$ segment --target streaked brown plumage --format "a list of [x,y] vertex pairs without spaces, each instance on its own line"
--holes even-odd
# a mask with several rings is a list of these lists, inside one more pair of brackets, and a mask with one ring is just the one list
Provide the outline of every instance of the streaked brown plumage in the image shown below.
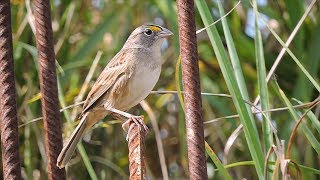
[[160,58],[161,54],[160,49],[164,38],[173,34],[170,31],[160,26],[154,25],[144,25],[135,29],[131,34],[121,50],[114,57],[108,64],[100,75],[90,91],[84,104],[82,112],[80,116],[81,120],[68,141],[62,150],[57,160],[57,166],[62,168],[68,163],[75,149],[77,144],[83,136],[84,133],[89,130],[94,124],[108,115],[116,111],[120,114],[128,118],[135,117],[123,112],[128,110],[146,98],[157,82],[161,71],[161,62]]

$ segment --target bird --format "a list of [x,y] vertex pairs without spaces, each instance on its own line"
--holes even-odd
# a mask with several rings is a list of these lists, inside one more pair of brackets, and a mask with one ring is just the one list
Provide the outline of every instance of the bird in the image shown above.
[[161,72],[161,47],[165,39],[173,34],[171,31],[159,25],[153,24],[146,24],[138,27],[131,33],[121,49],[109,62],[101,73],[92,87],[86,99],[79,117],[80,121],[66,144],[61,151],[57,159],[57,167],[63,168],[67,165],[71,158],[79,141],[81,140],[85,133],[89,131],[93,125],[108,115],[114,115],[125,120],[122,126],[124,129],[130,131],[129,124],[134,123],[148,131],[148,127],[144,124],[142,116],[135,116],[126,112],[130,109],[135,106],[147,97],[154,87],[158,80]]

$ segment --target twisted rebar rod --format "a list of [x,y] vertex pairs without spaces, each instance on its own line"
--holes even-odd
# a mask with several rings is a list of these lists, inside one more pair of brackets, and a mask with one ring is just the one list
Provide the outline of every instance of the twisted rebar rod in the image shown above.
[[16,94],[14,72],[13,50],[12,39],[11,25],[11,21],[10,0],[1,0],[0,3],[0,114],[2,155],[3,171],[3,179],[21,179],[21,172],[19,151],[18,132],[18,122],[17,115],[16,98]]
[[53,35],[51,23],[50,3],[49,0],[34,0],[34,10],[36,30],[36,38],[38,51],[38,55],[39,73],[41,94],[42,110],[44,119],[45,139],[46,150],[48,162],[48,167],[47,167],[49,179],[65,179],[65,169],[59,169],[56,165],[56,161],[59,154],[62,148],[63,144],[62,139],[61,122],[60,117],[57,84],[56,73],[55,56],[53,42]]
[[178,0],[177,3],[178,14],[179,32],[180,49],[182,64],[182,77],[184,92],[184,100],[186,124],[187,142],[188,149],[189,169],[190,179],[194,180],[203,179],[207,179],[207,173],[205,153],[204,136],[204,131],[201,106],[201,93],[199,75],[198,56],[197,52],[196,31],[194,15],[194,4],[193,0]]
[[145,146],[144,142],[146,134],[145,130],[134,123],[130,123],[130,129],[131,129],[128,133],[128,138],[129,158],[129,164],[130,180],[145,180],[146,178],[146,168],[144,160],[145,154]]

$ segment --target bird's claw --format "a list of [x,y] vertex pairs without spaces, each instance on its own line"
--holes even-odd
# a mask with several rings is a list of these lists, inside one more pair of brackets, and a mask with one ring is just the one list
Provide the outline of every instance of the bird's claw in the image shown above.
[[127,135],[126,139],[128,142],[129,138],[129,135],[134,126],[129,125],[132,123],[133,123],[139,127],[139,130],[140,132],[142,127],[147,134],[149,130],[148,128],[144,122],[143,119],[144,119],[143,116],[131,116],[129,119],[122,124],[122,127],[124,131],[127,131]]

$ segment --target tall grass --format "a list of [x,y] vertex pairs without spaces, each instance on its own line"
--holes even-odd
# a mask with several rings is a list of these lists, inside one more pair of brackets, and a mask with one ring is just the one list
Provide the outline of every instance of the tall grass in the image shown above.
[[[269,179],[280,177],[297,177],[299,170],[303,179],[320,179],[319,162],[320,142],[319,105],[313,107],[319,100],[320,87],[319,83],[320,41],[320,13],[318,4],[309,6],[310,1],[292,0],[271,1],[265,6],[261,6],[255,1],[215,1],[195,0],[196,8],[196,23],[198,29],[206,29],[198,34],[199,63],[203,96],[203,112],[205,123],[206,146],[209,178],[214,179],[226,178],[231,179],[264,179],[266,170]],[[159,126],[157,137],[162,141],[166,165],[170,179],[187,178],[188,174],[184,116],[179,56],[178,29],[175,0],[150,1],[52,1],[52,15],[56,56],[58,64],[60,104],[61,108],[74,104],[98,51],[102,51],[102,56],[92,76],[92,81],[86,82],[89,88],[107,63],[119,50],[132,30],[141,24],[154,22],[162,23],[176,34],[168,40],[168,47],[163,52],[163,66],[160,79],[154,90],[164,90],[177,91],[178,95],[174,94],[153,93],[146,100],[150,106]],[[46,178],[46,165],[43,135],[42,120],[35,119],[41,116],[37,60],[35,41],[31,26],[33,20],[27,10],[29,0],[25,1],[12,1],[12,18],[13,26],[15,70],[17,83],[19,128],[24,179]],[[75,153],[71,166],[67,168],[68,178],[89,179],[122,179],[128,176],[128,161],[126,136],[118,121],[114,121],[109,116],[93,128],[79,147],[80,155]],[[151,130],[146,139],[146,160],[148,176],[154,179],[163,177],[159,169],[163,168],[158,157],[155,131]],[[253,9],[255,22],[253,27],[254,37],[249,37],[245,32],[247,21],[247,11]],[[64,124],[63,132],[66,139],[72,130],[69,122],[71,109],[66,109],[61,114]],[[146,124],[151,124],[146,112],[139,105],[130,111],[135,114],[145,115]],[[277,67],[273,78],[268,84],[266,76],[273,65]],[[270,20],[262,20],[267,26],[261,29],[261,14],[268,16]],[[258,105],[253,103],[257,96],[261,98]],[[281,166],[287,166],[290,171],[282,171]],[[291,33],[294,41],[286,42]],[[275,65],[275,59],[280,56],[280,63]],[[216,94],[229,94],[229,96],[216,96]],[[266,158],[269,151],[272,158]],[[284,54],[280,54],[281,49],[285,49]],[[223,118],[234,114],[231,118]],[[297,29],[297,34],[292,33]]]

